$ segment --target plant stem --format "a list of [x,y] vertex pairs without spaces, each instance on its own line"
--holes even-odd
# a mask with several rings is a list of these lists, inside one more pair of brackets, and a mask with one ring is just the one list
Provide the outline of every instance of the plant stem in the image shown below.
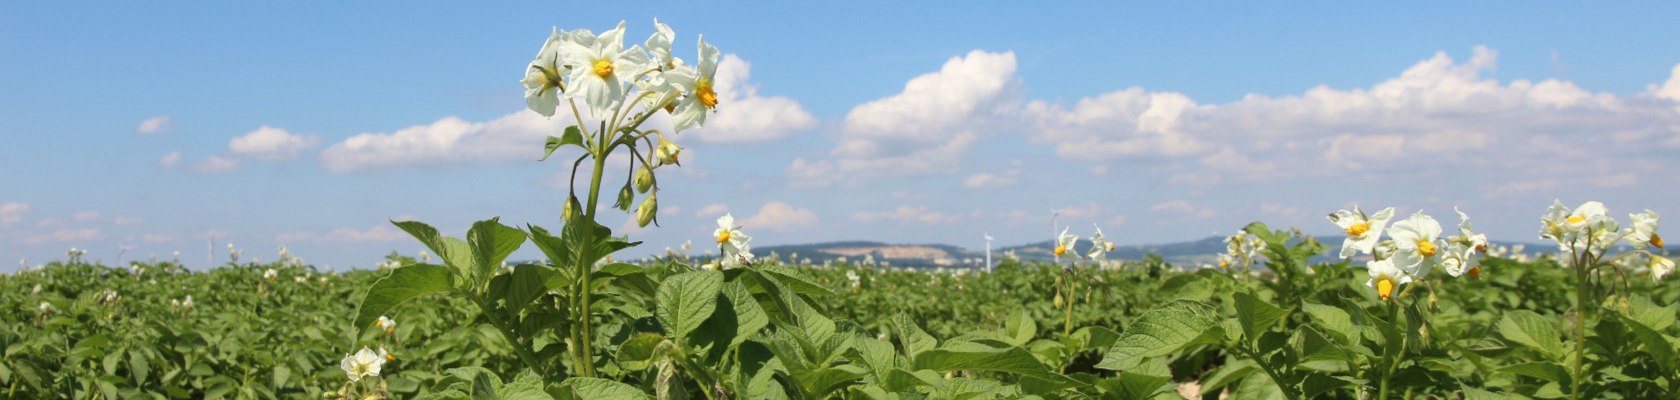
[[468,296],[480,309],[482,314],[489,318],[493,324],[509,343],[521,360],[528,367],[546,376],[545,370],[537,360],[534,354],[524,345],[519,342],[518,337],[497,313],[493,312],[485,302],[477,296]]
[[1581,380],[1585,334],[1585,328],[1587,317],[1588,300],[1586,280],[1587,281],[1586,259],[1590,257],[1590,249],[1578,259],[1575,267],[1577,279],[1576,285],[1577,295],[1575,330],[1575,347],[1573,356],[1572,375],[1571,374],[1573,389],[1570,396],[1572,400],[1579,400],[1583,382]]
[[[578,376],[595,377],[593,366],[591,322],[591,285],[590,278],[591,266],[589,260],[581,258],[584,252],[580,252],[578,263],[579,279],[577,313],[578,317],[577,346],[576,356],[581,364],[576,366]],[[587,226],[595,226],[595,218],[605,162],[606,138],[607,134],[603,131],[599,147],[604,154],[595,154],[588,200],[584,216]],[[588,238],[591,242],[597,238]]]

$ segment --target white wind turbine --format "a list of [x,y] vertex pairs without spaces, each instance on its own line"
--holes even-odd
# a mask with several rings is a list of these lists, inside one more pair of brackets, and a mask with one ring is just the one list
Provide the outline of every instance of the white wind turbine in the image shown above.
[[988,232],[984,233],[984,238],[986,242],[986,261],[985,259],[986,272],[991,273],[993,268],[992,259],[991,243],[994,239]]

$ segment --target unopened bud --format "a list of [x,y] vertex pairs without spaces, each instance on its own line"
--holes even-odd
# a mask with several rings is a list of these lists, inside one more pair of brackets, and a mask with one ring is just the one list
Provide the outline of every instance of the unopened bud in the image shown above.
[[657,210],[657,203],[655,194],[649,194],[638,207],[637,212],[637,222],[639,227],[644,227],[654,220]]
[[652,170],[644,166],[644,167],[638,170],[634,177],[634,184],[638,193],[645,193],[653,187],[654,181]]
[[661,135],[655,153],[658,160],[663,164],[679,165],[678,155],[682,149],[682,147],[673,142],[665,139]]
[[575,195],[569,197],[563,208],[562,216],[564,221],[569,224],[572,223],[580,216],[579,211],[582,207]]

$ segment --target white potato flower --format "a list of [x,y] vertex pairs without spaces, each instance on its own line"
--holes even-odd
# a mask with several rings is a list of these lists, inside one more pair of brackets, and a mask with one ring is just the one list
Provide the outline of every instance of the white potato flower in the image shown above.
[[379,376],[382,366],[385,362],[385,358],[369,348],[365,347],[354,354],[347,354],[341,362],[341,368],[345,371],[351,382],[356,382],[365,377],[375,377]]
[[1087,258],[1100,262],[1106,258],[1106,254],[1109,250],[1111,244],[1105,240],[1100,228],[1094,225],[1096,232],[1090,239],[1092,244],[1087,253]]
[[394,320],[386,316],[381,315],[376,321],[376,326],[379,328],[384,330],[388,333],[392,333],[396,324]]
[[1059,263],[1059,258],[1066,253],[1073,250],[1079,237],[1068,232],[1068,228],[1064,228],[1064,231],[1058,235],[1056,246],[1052,252],[1053,256]]
[[1660,251],[1663,246],[1661,237],[1657,234],[1659,214],[1647,209],[1641,214],[1629,214],[1631,226],[1627,231],[1625,237],[1625,241],[1636,248],[1641,249],[1648,245],[1656,247]]
[[1667,275],[1675,270],[1675,262],[1668,258],[1655,255],[1649,255],[1649,269],[1652,279],[1659,282]]
[[559,102],[558,94],[563,90],[563,79],[570,71],[560,62],[559,53],[564,32],[552,27],[551,35],[528,66],[525,77],[521,81],[525,89],[525,99],[529,109],[549,118],[554,114]]
[[267,269],[262,273],[263,278],[272,281],[277,279],[278,273],[273,269]]
[[1329,220],[1341,227],[1347,235],[1340,252],[1340,257],[1348,258],[1360,253],[1371,253],[1382,234],[1386,225],[1394,215],[1394,207],[1384,208],[1373,215],[1367,216],[1356,205],[1352,211],[1340,210],[1328,216]]
[[679,132],[683,130],[704,125],[709,113],[715,110],[719,100],[715,87],[716,82],[715,77],[720,56],[719,50],[714,46],[706,42],[702,35],[698,42],[699,54],[698,66],[692,70],[678,68],[664,74],[664,78],[674,86],[686,90],[685,96],[677,103],[672,113],[674,129]]
[[1383,259],[1369,262],[1367,268],[1370,278],[1366,284],[1377,290],[1379,298],[1386,301],[1393,295],[1400,285],[1411,283],[1413,276],[1396,267],[1392,259]]
[[752,259],[749,242],[751,237],[741,232],[739,227],[734,225],[732,214],[727,213],[716,220],[718,227],[714,232],[714,238],[722,250],[723,256],[719,261],[721,267],[728,268],[737,266]]
[[1389,233],[1394,242],[1396,250],[1391,258],[1394,266],[1410,275],[1419,277],[1426,276],[1430,269],[1440,262],[1443,244],[1439,238],[1442,231],[1440,224],[1433,218],[1419,211],[1408,218],[1394,223]]
[[625,95],[625,84],[635,81],[638,75],[646,71],[648,62],[646,54],[639,45],[624,50],[623,41],[624,25],[622,21],[614,29],[604,32],[598,37],[588,30],[572,31],[572,40],[563,42],[561,51],[564,62],[572,68],[566,95],[572,98],[583,97],[594,115],[608,115],[622,102]]

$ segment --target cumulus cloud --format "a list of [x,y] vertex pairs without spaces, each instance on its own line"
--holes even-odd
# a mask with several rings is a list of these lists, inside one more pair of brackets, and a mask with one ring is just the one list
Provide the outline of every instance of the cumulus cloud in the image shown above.
[[1192,205],[1187,200],[1171,200],[1164,202],[1158,203],[1150,207],[1150,212],[1183,215],[1190,215],[1199,218],[1206,218],[1216,216],[1216,211],[1211,208],[1198,208]]
[[811,226],[818,222],[818,217],[808,209],[794,206],[778,201],[772,201],[765,204],[753,215],[737,222],[740,226],[749,231],[765,231],[784,232],[799,228]]
[[317,233],[304,231],[300,232],[283,233],[276,236],[276,241],[283,243],[293,242],[334,243],[355,243],[400,241],[409,238],[407,234],[387,224],[379,224],[366,229],[342,228],[335,229],[325,233]]
[[216,173],[237,170],[240,165],[240,159],[219,155],[214,155],[196,163],[182,164],[184,157],[180,151],[172,151],[159,158],[158,165],[166,169],[182,169],[193,172],[204,173]]
[[702,207],[694,213],[694,216],[703,218],[708,217],[713,217],[722,215],[728,212],[728,209],[727,205],[720,203],[714,203]]
[[102,216],[100,212],[96,211],[84,211],[73,214],[71,219],[76,222],[85,222],[99,220]]
[[140,122],[135,129],[135,133],[142,135],[151,135],[172,132],[173,124],[170,117],[166,115],[146,119]]
[[[748,82],[751,64],[733,54],[724,56],[718,65],[715,90],[719,97],[718,112],[708,117],[706,126],[693,130],[692,135],[701,141],[715,143],[750,142],[784,138],[796,132],[814,128],[818,121],[798,102],[785,97],[767,97],[759,95],[757,86]],[[684,131],[683,137],[690,136],[689,131]]]
[[60,243],[92,240],[97,239],[100,235],[99,230],[92,228],[82,228],[80,229],[58,229],[51,232],[44,233],[26,234],[21,237],[21,241],[26,244],[33,245],[38,245],[52,243]]
[[962,57],[954,57],[945,62],[939,71],[921,75],[908,81],[900,93],[858,105],[848,112],[837,134],[837,144],[828,155],[833,159],[797,160],[787,170],[792,185],[821,186],[838,182],[832,179],[820,179],[815,173],[839,172],[851,177],[850,183],[873,176],[926,174],[956,171],[971,145],[981,136],[1001,130],[1002,116],[1013,113],[1011,105],[1017,96],[1016,59],[1012,52],[995,53],[975,50]]
[[891,211],[869,212],[861,211],[853,214],[852,219],[866,223],[883,222],[893,222],[907,224],[941,224],[961,221],[964,217],[929,209],[924,206],[900,206]]
[[5,203],[0,205],[0,225],[9,225],[21,221],[22,217],[31,210],[31,205],[26,203]]
[[144,219],[137,217],[118,217],[113,220],[114,225],[122,226],[135,225],[140,223],[144,221]]
[[256,130],[230,140],[229,149],[234,155],[262,160],[283,160],[295,158],[304,151],[316,147],[319,142],[319,137],[315,135],[305,135],[293,134],[283,129],[263,125]]
[[[487,121],[472,121],[452,116],[442,118],[427,124],[411,126],[388,132],[371,132],[358,134],[331,145],[320,153],[318,161],[328,171],[339,173],[424,166],[428,167],[515,162],[533,162],[541,157],[546,137],[556,134],[574,123],[575,117],[569,112],[558,113],[550,119],[524,109],[512,113]],[[816,126],[816,119],[798,103],[788,98],[761,96],[749,81],[750,63],[733,55],[726,55],[719,66],[717,88],[720,97],[719,112],[708,119],[707,126],[671,137],[680,143],[690,137],[707,142],[743,142],[777,139]],[[644,126],[670,132],[671,125],[667,114],[657,113]],[[586,121],[598,120],[584,108],[582,118]]]
[[971,189],[998,189],[1013,186],[1017,183],[1020,175],[1022,162],[1018,160],[1011,163],[1011,167],[1007,172],[999,173],[992,173],[986,172],[976,173],[971,175],[963,181],[964,187]]

